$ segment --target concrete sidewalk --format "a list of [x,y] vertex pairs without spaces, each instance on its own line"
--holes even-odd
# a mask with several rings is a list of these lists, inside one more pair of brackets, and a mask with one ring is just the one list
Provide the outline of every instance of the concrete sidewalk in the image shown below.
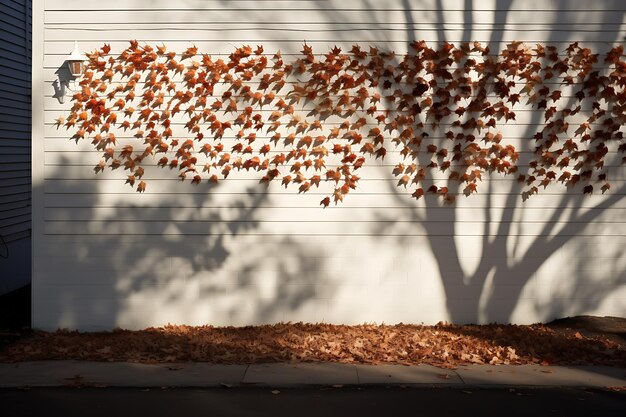
[[568,367],[528,365],[506,366],[480,365],[462,366],[455,370],[445,369],[427,365],[413,366],[391,365],[358,365],[331,363],[265,364],[243,365],[218,365],[202,363],[144,364],[113,362],[48,361],[0,364],[0,388],[17,387],[47,387],[80,386],[105,387],[217,387],[258,386],[279,387],[357,385],[406,385],[476,387],[504,386],[579,387],[605,388],[610,387],[626,387],[626,369],[597,366]]

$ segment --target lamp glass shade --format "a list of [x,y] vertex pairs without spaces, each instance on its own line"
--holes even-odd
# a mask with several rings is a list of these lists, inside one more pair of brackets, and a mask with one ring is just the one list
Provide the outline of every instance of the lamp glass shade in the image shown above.
[[68,61],[68,65],[70,72],[72,76],[77,77],[81,75],[83,70],[83,62],[81,61]]
[[73,77],[78,77],[82,74],[84,67],[84,62],[87,58],[80,50],[76,41],[75,42],[75,47],[74,49],[67,59],[68,65],[70,72]]

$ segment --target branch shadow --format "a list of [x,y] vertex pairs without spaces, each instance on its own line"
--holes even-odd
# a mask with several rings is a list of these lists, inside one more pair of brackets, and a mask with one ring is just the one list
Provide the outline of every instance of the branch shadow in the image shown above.
[[[247,188],[228,201],[216,201],[221,197],[220,186],[206,185],[206,192],[188,184],[160,187],[155,199],[142,193],[143,200],[129,199],[125,201],[103,191],[97,180],[72,180],[75,161],[63,156],[59,161],[60,170],[48,173],[44,190],[46,202],[46,226],[38,255],[34,295],[34,323],[41,329],[69,328],[94,331],[118,328],[140,329],[147,325],[160,326],[168,323],[242,325],[290,320],[313,299],[317,299],[329,283],[314,274],[324,258],[312,248],[305,249],[288,237],[273,240],[272,248],[285,257],[270,258],[259,227],[262,222],[257,213],[259,207],[268,207],[270,195],[261,185]],[[243,241],[246,249],[237,246],[237,241]],[[189,188],[180,192],[180,186]]]
[[[622,254],[604,258],[604,262],[611,262],[615,265],[602,284],[593,283],[593,273],[589,267],[581,268],[586,259],[577,256],[572,260],[580,266],[571,270],[569,276],[559,286],[555,278],[549,279],[552,288],[540,288],[538,277],[542,268],[568,246],[588,246],[579,235],[592,223],[608,214],[610,209],[623,200],[626,189],[625,185],[614,191],[611,196],[594,206],[585,204],[580,190],[569,190],[551,211],[545,211],[545,225],[529,243],[529,237],[524,237],[523,224],[519,230],[512,230],[516,222],[523,222],[526,211],[520,198],[521,186],[513,181],[503,203],[496,201],[499,195],[493,191],[493,182],[488,182],[482,216],[484,228],[480,238],[468,239],[459,238],[457,230],[463,226],[459,221],[457,209],[441,207],[435,199],[425,199],[424,207],[414,209],[408,217],[417,230],[425,230],[425,240],[431,250],[446,298],[447,309],[451,320],[456,323],[476,323],[524,321],[515,311],[521,302],[534,302],[534,311],[525,310],[529,317],[538,317],[548,320],[565,315],[592,311],[626,281]],[[385,210],[378,213],[376,218],[382,222],[373,228],[374,234],[383,234],[390,223],[397,222],[398,227],[406,228],[405,220]],[[530,139],[542,122],[540,112],[535,112],[523,137],[528,137],[521,152],[532,152]],[[465,1],[463,41],[472,41],[472,1]],[[494,15],[507,24],[512,0],[497,0]],[[502,47],[504,30],[493,30],[488,43],[493,52],[499,52]],[[413,21],[408,2],[404,2],[407,27],[406,39],[410,42],[418,38],[412,29]],[[395,203],[409,209],[415,206],[389,181],[389,191],[395,193]],[[615,35],[615,41],[619,42],[619,18],[615,19],[614,12],[606,11],[605,16],[609,26]],[[444,16],[439,7],[437,17],[439,43],[447,42]],[[465,256],[470,251],[478,260],[473,272],[469,273]],[[394,240],[399,247],[410,245],[410,238],[400,236]],[[562,11],[569,10],[567,1],[558,1],[555,17]],[[546,291],[555,297],[539,302],[537,294]],[[555,224],[566,217],[567,225],[558,231]],[[545,44],[556,42],[556,32],[552,32]],[[453,184],[450,188],[452,193],[459,192],[458,187]],[[523,294],[530,289],[535,292],[535,296]],[[614,309],[624,311],[624,305],[618,306]],[[429,134],[436,137],[432,129]]]
[[[302,246],[288,236],[276,241],[277,257],[267,258],[268,250],[247,253],[245,249],[233,250],[232,238],[255,236],[262,220],[256,216],[257,209],[268,203],[268,194],[248,188],[225,206],[207,189],[207,193],[166,194],[173,191],[163,188],[163,199],[145,205],[103,201],[87,181],[63,179],[51,194],[58,202],[59,226],[69,230],[54,230],[53,218],[47,236],[53,248],[47,256],[61,254],[66,247],[73,247],[78,255],[77,270],[60,282],[43,281],[43,285],[62,285],[66,291],[53,301],[55,313],[48,318],[73,328],[93,317],[102,329],[118,326],[135,327],[142,322],[162,323],[167,320],[190,323],[222,322],[226,323],[261,322],[289,319],[283,311],[296,312],[306,308],[309,300],[328,297],[340,286],[318,274],[322,250]],[[524,234],[511,229],[517,219],[523,219],[525,210],[518,195],[522,188],[515,183],[510,186],[503,206],[495,200],[498,194],[490,181],[481,213],[485,229],[477,236],[478,263],[473,273],[466,273],[464,249],[456,239],[461,222],[457,208],[442,207],[431,198],[419,210],[405,195],[401,195],[389,176],[389,188],[397,205],[411,211],[405,220],[381,210],[372,215],[381,224],[371,227],[371,240],[381,235],[381,245],[389,244],[398,249],[408,246],[405,236],[390,237],[386,230],[395,226],[409,229],[402,235],[424,235],[423,241],[429,246],[445,296],[449,316],[453,322],[511,321],[524,291],[541,268],[569,242],[623,198],[626,189],[622,187],[590,210],[583,211],[582,196],[565,195],[556,205],[545,226],[530,243],[514,239]],[[623,269],[616,265],[617,280],[580,302],[576,309],[591,308],[605,298],[623,278]],[[536,314],[547,318],[565,312],[565,302],[537,307]],[[63,213],[64,198],[81,195],[79,219],[71,219],[75,212]],[[573,270],[571,289],[591,288],[581,271]],[[408,40],[416,39],[409,1],[404,1],[409,31],[405,34]],[[495,13],[506,21],[512,1],[501,0]],[[472,10],[465,10],[463,36],[472,36]],[[499,49],[503,38],[502,31],[493,31],[491,38],[492,47]],[[554,230],[554,223],[568,213],[572,213],[565,228]],[[440,13],[438,35],[445,42],[444,14]],[[530,124],[534,126],[542,122],[536,113]],[[45,299],[45,291],[35,288],[37,295]],[[270,275],[259,273],[263,266],[270,269]],[[83,299],[85,286],[92,295]],[[75,310],[62,311],[68,305],[76,306]],[[167,306],[182,306],[177,312]],[[330,9],[326,13],[337,14],[341,12]],[[620,263],[621,254],[612,260]],[[532,138],[531,127],[525,135]]]

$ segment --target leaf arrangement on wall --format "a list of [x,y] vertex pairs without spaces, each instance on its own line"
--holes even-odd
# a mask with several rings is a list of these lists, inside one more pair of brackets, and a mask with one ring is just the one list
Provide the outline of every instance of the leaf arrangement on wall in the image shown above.
[[[108,44],[90,54],[88,65],[80,81],[82,90],[74,95],[70,116],[58,118],[57,125],[75,129],[73,140],[89,140],[104,156],[94,170],[119,169],[126,172],[126,182],[141,192],[146,190],[145,165],[155,164],[173,169],[182,180],[217,182],[240,170],[259,172],[260,182],[274,181],[303,193],[329,183],[328,195],[320,202],[324,206],[341,201],[359,184],[359,169],[370,161],[389,159],[388,151],[398,154],[392,170],[400,186],[418,199],[430,192],[451,203],[457,194],[475,194],[482,179],[489,173],[513,174],[523,185],[524,199],[555,182],[574,187],[579,182],[584,193],[592,193],[596,185],[603,193],[610,188],[607,155],[626,152],[621,126],[626,122],[626,62],[622,60],[623,46],[614,47],[603,57],[574,43],[562,52],[551,46],[530,46],[513,41],[497,56],[479,43],[445,44],[434,50],[423,41],[412,42],[409,53],[402,55],[356,45],[346,52],[337,47],[318,55],[305,43],[301,54],[288,63],[279,52],[267,55],[262,47],[241,46],[226,58],[200,54],[194,45],[179,55],[163,46],[140,45],[134,40],[119,56],[112,56]],[[541,113],[535,133],[522,140],[529,156],[525,157],[499,133],[497,125],[516,122],[515,105]],[[132,142],[120,143],[115,132],[131,132]],[[174,134],[174,123],[184,123],[185,135]]]

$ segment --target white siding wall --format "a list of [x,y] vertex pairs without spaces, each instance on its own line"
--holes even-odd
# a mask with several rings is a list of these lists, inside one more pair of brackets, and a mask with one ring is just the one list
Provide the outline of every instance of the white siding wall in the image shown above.
[[[626,5],[623,1],[551,0],[475,1],[428,0],[208,1],[46,0],[35,5],[33,147],[34,327],[49,329],[60,327],[85,329],[136,328],[171,323],[239,325],[286,321],[351,323],[384,322],[493,321],[527,323],[576,314],[626,315],[626,206],[625,169],[617,166],[610,194],[585,196],[553,186],[523,204],[514,178],[495,176],[484,180],[477,196],[461,197],[453,207],[438,207],[437,201],[417,201],[395,186],[391,162],[369,161],[359,190],[347,196],[345,203],[321,210],[319,194],[299,195],[274,183],[266,190],[255,177],[235,176],[216,187],[177,182],[169,171],[152,170],[147,193],[136,194],[116,171],[93,176],[93,166],[101,157],[86,143],[76,145],[65,130],[54,128],[54,119],[68,111],[70,102],[58,103],[52,84],[75,40],[87,52],[110,42],[113,54],[126,48],[129,38],[160,45],[181,52],[194,43],[202,53],[227,54],[242,44],[263,45],[267,53],[298,54],[304,40],[320,54],[337,45],[348,51],[353,43],[404,52],[410,40],[489,42],[492,51],[500,51],[506,42],[516,40],[556,45],[560,50],[575,40],[599,53],[624,42]],[[517,121],[503,128],[504,137],[519,145],[538,128],[532,111],[519,111]]]

